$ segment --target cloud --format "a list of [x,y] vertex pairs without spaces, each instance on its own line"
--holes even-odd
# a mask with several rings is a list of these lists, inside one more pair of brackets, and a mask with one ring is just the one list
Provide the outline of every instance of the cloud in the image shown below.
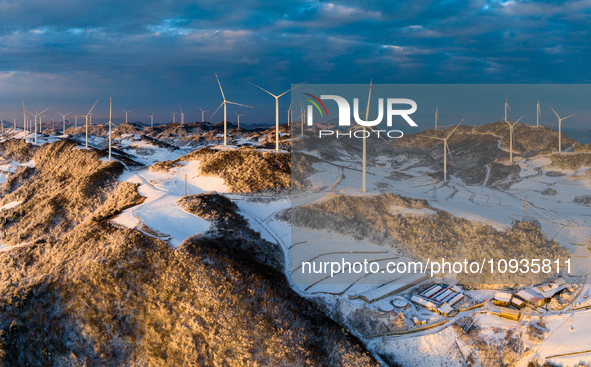
[[[559,1],[430,0],[361,2],[352,0],[316,1],[179,1],[147,0],[143,1],[39,0],[5,0],[0,3],[0,83],[18,93],[0,92],[6,105],[15,103],[24,96],[34,96],[40,103],[69,98],[85,105],[97,95],[117,94],[118,102],[153,109],[158,105],[187,105],[187,113],[200,116],[196,104],[220,105],[214,72],[218,72],[230,94],[255,106],[266,98],[251,91],[245,81],[266,81],[268,89],[282,90],[291,83],[307,80],[311,83],[364,83],[371,78],[380,83],[506,83],[588,83],[590,78],[588,60],[591,56],[589,40],[591,0]],[[274,112],[262,108],[249,113],[250,118],[273,119]]]

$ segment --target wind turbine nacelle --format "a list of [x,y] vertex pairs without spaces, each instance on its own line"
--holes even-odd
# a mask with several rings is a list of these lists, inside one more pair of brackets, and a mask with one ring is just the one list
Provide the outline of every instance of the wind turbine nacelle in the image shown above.
[[[388,128],[392,126],[392,116],[401,116],[410,126],[415,127],[419,126],[408,116],[417,111],[417,106],[416,102],[410,99],[400,98],[387,98],[387,110],[386,115]],[[335,95],[321,95],[319,99],[313,96],[314,99],[319,102],[328,116],[326,108],[320,100],[333,100],[337,103],[339,111],[339,126],[351,126],[351,114],[349,102],[343,97]],[[379,125],[383,121],[384,113],[384,98],[378,98],[378,117],[372,121],[368,121],[362,120],[359,116],[359,98],[353,98],[353,117],[356,123],[362,126],[370,127]],[[313,105],[308,105],[307,126],[313,126]],[[410,109],[394,109],[394,105],[409,105]],[[318,105],[312,101],[308,100],[313,103],[322,116],[322,111]]]

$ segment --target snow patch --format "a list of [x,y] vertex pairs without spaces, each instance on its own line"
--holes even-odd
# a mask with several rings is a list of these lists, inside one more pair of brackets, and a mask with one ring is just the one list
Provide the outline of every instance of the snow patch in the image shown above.
[[403,207],[401,206],[390,206],[389,210],[391,214],[396,215],[400,214],[404,216],[411,216],[415,217],[435,215],[437,212],[433,210],[426,208],[416,209]]
[[1,207],[0,206],[0,211],[7,210],[15,207],[21,204],[24,201],[14,201],[9,203],[8,203]]

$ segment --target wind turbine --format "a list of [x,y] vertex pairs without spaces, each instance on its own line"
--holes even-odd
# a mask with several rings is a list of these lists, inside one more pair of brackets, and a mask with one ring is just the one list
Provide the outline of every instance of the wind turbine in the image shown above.
[[[111,161],[111,140],[112,142],[111,133],[111,126],[117,126],[112,123],[112,99],[110,96],[110,109],[108,127],[109,125],[109,134],[108,132],[109,138],[109,161]],[[127,119],[127,112],[126,114],[126,121]]]
[[26,117],[26,113],[27,111],[25,109],[24,100],[22,100],[23,106],[23,122],[24,138],[26,142],[27,133],[26,126],[27,119]]
[[224,110],[224,146],[228,145],[227,144],[227,104],[232,104],[249,108],[253,107],[233,102],[227,101],[219,80],[217,73],[215,73],[216,79],[220,88],[221,93],[223,98],[223,101],[210,118],[214,116],[215,114],[222,106],[223,104]]
[[510,127],[510,162],[513,163],[512,152],[512,148],[513,144],[514,136],[513,130],[515,125],[522,119],[523,115],[519,118],[519,119],[512,124],[505,119],[505,121]]
[[537,102],[537,127],[539,127],[539,121],[541,116],[541,112],[540,108],[539,99]]
[[237,111],[234,111],[237,116],[237,120],[238,128],[239,130],[239,120],[240,116],[244,116],[246,114],[239,114],[235,112]]
[[173,123],[176,123],[175,119],[176,115],[178,112],[175,112],[169,111],[173,116]]
[[64,115],[62,114],[58,111],[56,111],[58,114],[62,116],[63,120],[63,133],[65,134],[66,127],[65,116],[66,116],[70,115],[73,111],[69,113]]
[[182,108],[179,104],[181,119],[181,125],[185,124],[184,123],[184,117],[185,115],[182,110]]
[[572,114],[566,117],[562,118],[560,118],[558,114],[556,112],[552,107],[550,107],[553,111],[554,112],[558,119],[559,125],[559,153],[561,153],[561,124],[563,120],[573,116],[575,114]]
[[86,134],[85,141],[85,147],[88,148],[88,132],[89,116],[91,116],[91,114],[94,108],[98,102],[98,98],[97,100],[93,106],[85,117],[86,118],[85,125],[85,130]]
[[504,120],[507,121],[507,110],[508,108],[510,112],[511,111],[508,104],[508,96],[506,96],[506,101],[504,106],[505,108],[505,116]]
[[288,112],[287,120],[288,122],[288,126],[290,126],[292,114],[291,106],[292,104],[290,101],[290,104],[287,112]]
[[279,149],[279,110],[278,99],[282,96],[288,93],[294,89],[304,84],[305,82],[298,85],[283,93],[279,95],[275,95],[266,90],[261,87],[250,82],[247,82],[250,84],[264,91],[270,95],[275,98],[276,104],[276,151],[280,150]]
[[155,111],[153,111],[153,112],[150,116],[146,116],[151,118],[151,127],[153,130],[153,118]]
[[[41,126],[41,115],[45,112],[51,108],[51,106],[49,107],[41,112],[41,113],[34,114],[28,111],[27,112],[32,115],[33,115],[35,119],[34,122],[35,125],[34,140],[35,145],[37,142],[37,117],[39,117],[39,122],[40,120],[39,127],[40,130]],[[37,112],[36,110],[35,112]]]
[[202,114],[202,122],[205,122],[204,117],[204,113],[208,111],[209,110],[202,110],[200,107],[199,109],[201,110]]
[[16,132],[17,130],[16,121],[21,118],[19,117],[15,118],[11,118],[13,119],[13,128]]
[[[362,187],[361,192],[367,192],[366,189],[366,128],[367,127],[363,126],[363,141],[362,164]],[[372,84],[372,78],[370,81],[368,100],[366,111],[365,121],[368,121],[368,117],[370,104]]]
[[126,116],[125,121],[126,125],[128,122],[128,113],[132,111],[132,110],[127,111],[122,109],[125,113]]
[[447,180],[447,154],[449,151],[450,159],[452,159],[452,165],[453,163],[453,159],[451,155],[447,141],[448,139],[455,131],[464,120],[463,118],[458,125],[448,134],[446,138],[432,137],[428,137],[433,139],[442,140],[444,143],[444,182],[448,181]]
[[435,130],[439,129],[438,128],[437,126],[438,122],[438,106],[437,104],[435,115]]
[[301,101],[300,103],[301,113],[300,118],[301,116],[301,135],[303,138],[304,130],[304,122],[306,119],[306,112],[304,106],[303,108]]

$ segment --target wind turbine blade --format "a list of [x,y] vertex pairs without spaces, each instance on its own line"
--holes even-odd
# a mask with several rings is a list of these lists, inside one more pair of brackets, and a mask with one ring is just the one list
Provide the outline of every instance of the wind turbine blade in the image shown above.
[[51,106],[47,108],[37,115],[41,115],[42,114],[51,108]]
[[423,136],[424,137],[434,139],[445,141],[446,139],[441,138],[437,137]]
[[573,116],[575,115],[573,114],[570,115],[562,119],[563,120]]
[[90,114],[93,110],[98,102],[98,98],[97,100],[93,106],[88,113],[87,116],[90,115]]
[[222,104],[220,104],[220,105],[210,117],[210,119],[209,119],[210,121],[217,112],[226,102],[222,102]]
[[306,83],[305,81],[304,83],[302,83],[298,85],[283,93],[276,97],[278,98],[286,94],[300,86]]
[[453,160],[449,146],[447,143],[447,141],[445,141],[445,145],[447,146],[447,151],[448,153],[453,166],[454,166],[455,169],[455,164]]
[[460,121],[460,122],[452,131],[446,138],[446,139],[450,137],[455,131],[464,120],[465,118]]
[[550,106],[550,107],[557,117],[559,120],[560,118],[554,109]]
[[518,123],[524,116],[523,114],[514,124],[514,125]]
[[265,89],[253,83],[247,81],[247,83],[248,83],[264,91],[272,96],[276,98],[280,97],[273,94]]
[[227,102],[225,103],[232,104],[245,107],[250,108],[254,108],[250,106],[237,103],[228,101],[226,101]]
[[511,110],[508,104],[507,105],[506,107],[510,110],[508,111],[512,111]]
[[217,73],[215,73],[216,79],[220,88],[222,96],[223,96],[223,100],[226,101],[225,96],[223,90],[221,86],[221,84],[217,75]]

